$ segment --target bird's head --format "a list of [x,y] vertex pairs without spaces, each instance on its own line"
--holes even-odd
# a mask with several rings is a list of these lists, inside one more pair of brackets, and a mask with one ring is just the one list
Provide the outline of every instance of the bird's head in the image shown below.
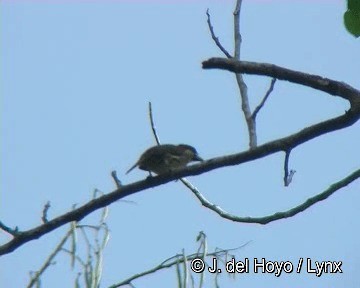
[[177,146],[180,151],[185,155],[186,155],[189,160],[189,162],[194,161],[204,161],[198,154],[197,150],[193,147],[189,145],[184,144],[180,144]]

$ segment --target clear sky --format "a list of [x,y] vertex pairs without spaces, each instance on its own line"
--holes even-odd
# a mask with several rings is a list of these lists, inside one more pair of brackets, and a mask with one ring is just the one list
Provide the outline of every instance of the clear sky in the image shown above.
[[[233,1],[87,1],[1,1],[1,180],[0,219],[9,226],[29,229],[41,223],[41,212],[45,203],[50,200],[49,219],[89,200],[95,187],[106,193],[115,189],[110,173],[114,168],[125,184],[147,177],[145,172],[136,170],[127,176],[125,172],[145,149],[155,144],[150,128],[147,109],[148,101],[152,101],[157,129],[162,143],[185,143],[195,146],[204,159],[247,150],[248,140],[234,77],[230,72],[201,69],[201,62],[209,57],[222,55],[212,41],[207,28],[205,11],[209,7],[216,33],[226,48],[233,50]],[[179,183],[171,183],[138,193],[125,199],[136,203],[118,202],[111,205],[108,222],[112,235],[104,255],[103,288],[150,268],[184,249],[188,254],[196,251],[195,237],[201,229],[208,235],[209,249],[237,247],[252,239],[250,244],[236,253],[237,259],[261,257],[274,261],[292,261],[295,265],[300,257],[321,261],[343,261],[343,274],[327,274],[320,277],[305,272],[279,276],[251,273],[231,279],[224,273],[221,278],[222,287],[360,287],[359,221],[360,186],[358,180],[329,198],[292,218],[271,223],[265,226],[229,222],[202,206],[193,195]],[[244,1],[241,21],[243,41],[242,56],[244,60],[266,62],[343,81],[360,89],[360,42],[346,32],[342,20],[346,1]],[[297,171],[290,187],[283,188],[283,153],[243,165],[219,169],[189,179],[210,201],[239,216],[263,216],[292,208],[359,168],[360,126],[358,122],[350,128],[320,137],[295,149],[291,155],[290,166]],[[285,136],[311,124],[342,114],[349,106],[339,98],[278,80],[272,95],[258,117],[259,144]],[[1,258],[0,287],[24,287],[28,281],[28,272],[39,268],[65,231],[66,226]],[[62,256],[43,278],[43,287],[69,287],[73,282],[67,257]],[[174,270],[168,270],[135,282],[136,287],[173,287],[177,284]],[[268,87],[270,78],[246,76],[252,108],[258,104]],[[88,217],[82,222],[91,224],[94,217]],[[1,231],[0,241],[10,239]],[[208,274],[207,287],[213,287]]]

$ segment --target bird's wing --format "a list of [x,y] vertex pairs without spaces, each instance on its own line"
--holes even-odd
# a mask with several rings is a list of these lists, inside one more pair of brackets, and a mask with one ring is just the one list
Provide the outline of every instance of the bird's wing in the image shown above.
[[154,168],[152,167],[157,167],[165,165],[165,158],[166,154],[162,152],[159,152],[155,150],[156,151],[152,151],[152,153],[149,153],[142,156],[138,163],[139,167],[139,169],[147,171],[150,171]]

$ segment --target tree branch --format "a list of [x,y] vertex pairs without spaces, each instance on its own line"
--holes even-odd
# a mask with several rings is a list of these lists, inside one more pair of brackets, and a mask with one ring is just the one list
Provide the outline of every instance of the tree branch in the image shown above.
[[48,267],[51,265],[54,259],[65,244],[66,242],[73,232],[72,229],[69,229],[69,230],[59,243],[54,250],[46,260],[45,262],[39,270],[35,272],[35,275],[31,278],[29,283],[27,286],[27,288],[31,288],[32,287],[38,282],[40,278]]
[[202,65],[204,69],[222,69],[237,73],[242,73],[254,75],[260,75],[267,76],[281,80],[285,80],[294,83],[310,87],[327,93],[336,96],[343,98],[358,106],[360,101],[360,91],[343,82],[333,80],[316,75],[306,73],[288,69],[276,65],[265,63],[261,63],[242,61],[237,61],[233,59],[219,58],[212,58],[203,62]]
[[156,144],[159,145],[160,145],[160,140],[156,132],[156,126],[155,128],[154,118],[152,113],[152,109],[151,102],[149,102],[149,116],[150,120],[151,128],[153,132],[154,137],[155,137]]
[[284,168],[284,185],[285,187],[289,186],[292,181],[292,179],[296,171],[291,169],[289,173],[289,166],[288,168],[289,159],[291,151],[292,150],[288,150],[286,151],[285,151]]
[[240,14],[242,2],[242,0],[237,0],[236,3],[236,5],[233,13],[234,17],[234,40],[235,44],[234,49],[234,58],[238,60],[240,60],[241,48],[242,39],[240,31]]
[[111,175],[113,179],[115,184],[118,189],[121,188],[122,184],[120,180],[117,176],[117,172],[115,170],[111,172]]
[[0,255],[9,253],[28,242],[37,239],[71,221],[79,221],[94,211],[104,207],[118,200],[143,190],[155,187],[186,176],[197,175],[222,167],[237,165],[258,159],[277,152],[290,150],[303,143],[324,134],[350,126],[360,119],[360,102],[354,101],[358,91],[345,84],[339,82],[342,88],[338,88],[339,93],[345,93],[346,97],[352,100],[352,107],[344,115],[315,124],[289,136],[273,141],[267,143],[250,150],[236,154],[211,159],[198,164],[185,167],[169,173],[153,177],[123,186],[110,193],[94,199],[80,207],[47,222],[32,229],[17,233],[12,240],[0,246]]
[[247,223],[267,224],[274,221],[291,217],[299,213],[304,211],[313,205],[317,203],[326,199],[334,193],[346,186],[360,177],[360,168],[345,178],[333,184],[327,189],[321,193],[313,197],[309,198],[301,204],[289,210],[282,212],[277,212],[271,215],[262,217],[241,217],[228,213],[223,210],[218,206],[212,203],[206,199],[196,190],[192,190],[197,198],[199,199],[203,206],[205,206],[219,215],[223,218],[236,222]]
[[209,9],[207,9],[206,13],[207,17],[207,21],[210,33],[211,33],[212,38],[219,49],[224,53],[226,57],[231,58],[233,58],[232,57],[228,51],[224,48],[220,42],[218,37],[215,34],[214,29],[212,25],[210,16],[209,11]]
[[205,256],[201,253],[195,253],[188,255],[184,257],[184,254],[177,254],[169,258],[153,268],[134,275],[120,282],[109,287],[110,288],[120,287],[126,285],[130,285],[132,281],[156,272],[185,262],[185,260],[188,262],[193,260],[196,258],[201,258],[213,256],[214,257],[218,257],[229,254],[230,251],[234,251],[242,248],[249,244],[252,241],[248,241],[248,242],[244,244],[239,247],[230,249],[224,249],[216,251],[209,253],[205,253]]
[[152,107],[152,103],[150,102],[149,101],[148,106],[150,122],[153,134],[154,137],[157,144],[158,145],[162,144],[161,143],[156,131],[156,129],[153,118]]
[[256,117],[258,113],[264,105],[266,101],[270,95],[274,88],[274,86],[276,82],[276,78],[273,78],[271,82],[270,86],[264,97],[260,103],[255,109],[252,114],[252,116],[251,116],[254,121],[256,120]]
[[0,221],[0,229],[1,229],[6,232],[13,236],[17,236],[17,235],[22,232],[18,230],[18,227],[15,227],[15,229],[13,229],[9,227]]
[[[249,101],[248,91],[247,86],[240,72],[235,74],[239,90],[241,99],[241,105],[244,116],[247,126],[249,138],[249,147],[252,149],[257,146],[256,123],[253,119],[252,116]],[[242,37],[240,31],[240,15],[242,0],[236,0],[236,6],[233,13],[234,17],[234,40],[235,44],[234,51],[234,58],[238,61],[240,61],[241,49]]]
[[42,213],[42,217],[41,218],[43,222],[44,223],[48,222],[47,217],[48,210],[49,210],[51,206],[50,201],[47,201],[47,202],[44,206]]
[[[328,79],[325,81],[319,76],[314,76],[318,81],[313,80],[313,77],[309,79],[305,73],[296,72],[286,69],[287,73],[291,75],[303,75],[295,81],[300,84],[309,83],[309,86],[341,97],[350,101],[352,107],[345,114],[316,124],[303,129],[295,134],[273,141],[267,143],[250,150],[236,154],[215,158],[165,174],[152,177],[147,179],[123,186],[108,194],[102,196],[87,203],[82,206],[34,228],[23,232],[16,232],[16,230],[8,229],[9,231],[15,231],[14,238],[0,247],[0,255],[9,253],[28,242],[37,239],[46,234],[72,221],[78,221],[96,210],[104,207],[118,200],[143,190],[155,187],[186,176],[197,175],[222,167],[237,165],[254,160],[282,151],[288,151],[299,145],[324,134],[350,126],[360,119],[360,92],[347,84]],[[6,231],[8,227],[1,223],[1,227]]]

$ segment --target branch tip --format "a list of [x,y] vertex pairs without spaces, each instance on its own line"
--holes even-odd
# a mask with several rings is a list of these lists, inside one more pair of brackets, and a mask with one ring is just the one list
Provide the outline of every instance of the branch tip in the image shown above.
[[154,122],[152,110],[152,104],[149,100],[148,106],[150,122],[153,134],[154,137],[157,144],[157,145],[161,145],[159,144],[161,143],[156,131],[156,128]]
[[42,213],[42,217],[41,218],[43,223],[47,223],[48,221],[47,215],[48,211],[51,206],[50,201],[47,201],[47,202],[44,206]]
[[117,188],[118,189],[119,189],[123,186],[122,183],[117,176],[117,172],[115,170],[111,172],[111,175],[114,181]]
[[211,17],[209,11],[209,9],[207,9],[206,13],[207,17],[207,21],[209,30],[211,34],[211,36],[216,45],[224,54],[227,58],[232,58],[232,56],[230,54],[224,47],[220,42],[218,37],[216,35],[214,31],[213,25],[212,25],[211,21]]

